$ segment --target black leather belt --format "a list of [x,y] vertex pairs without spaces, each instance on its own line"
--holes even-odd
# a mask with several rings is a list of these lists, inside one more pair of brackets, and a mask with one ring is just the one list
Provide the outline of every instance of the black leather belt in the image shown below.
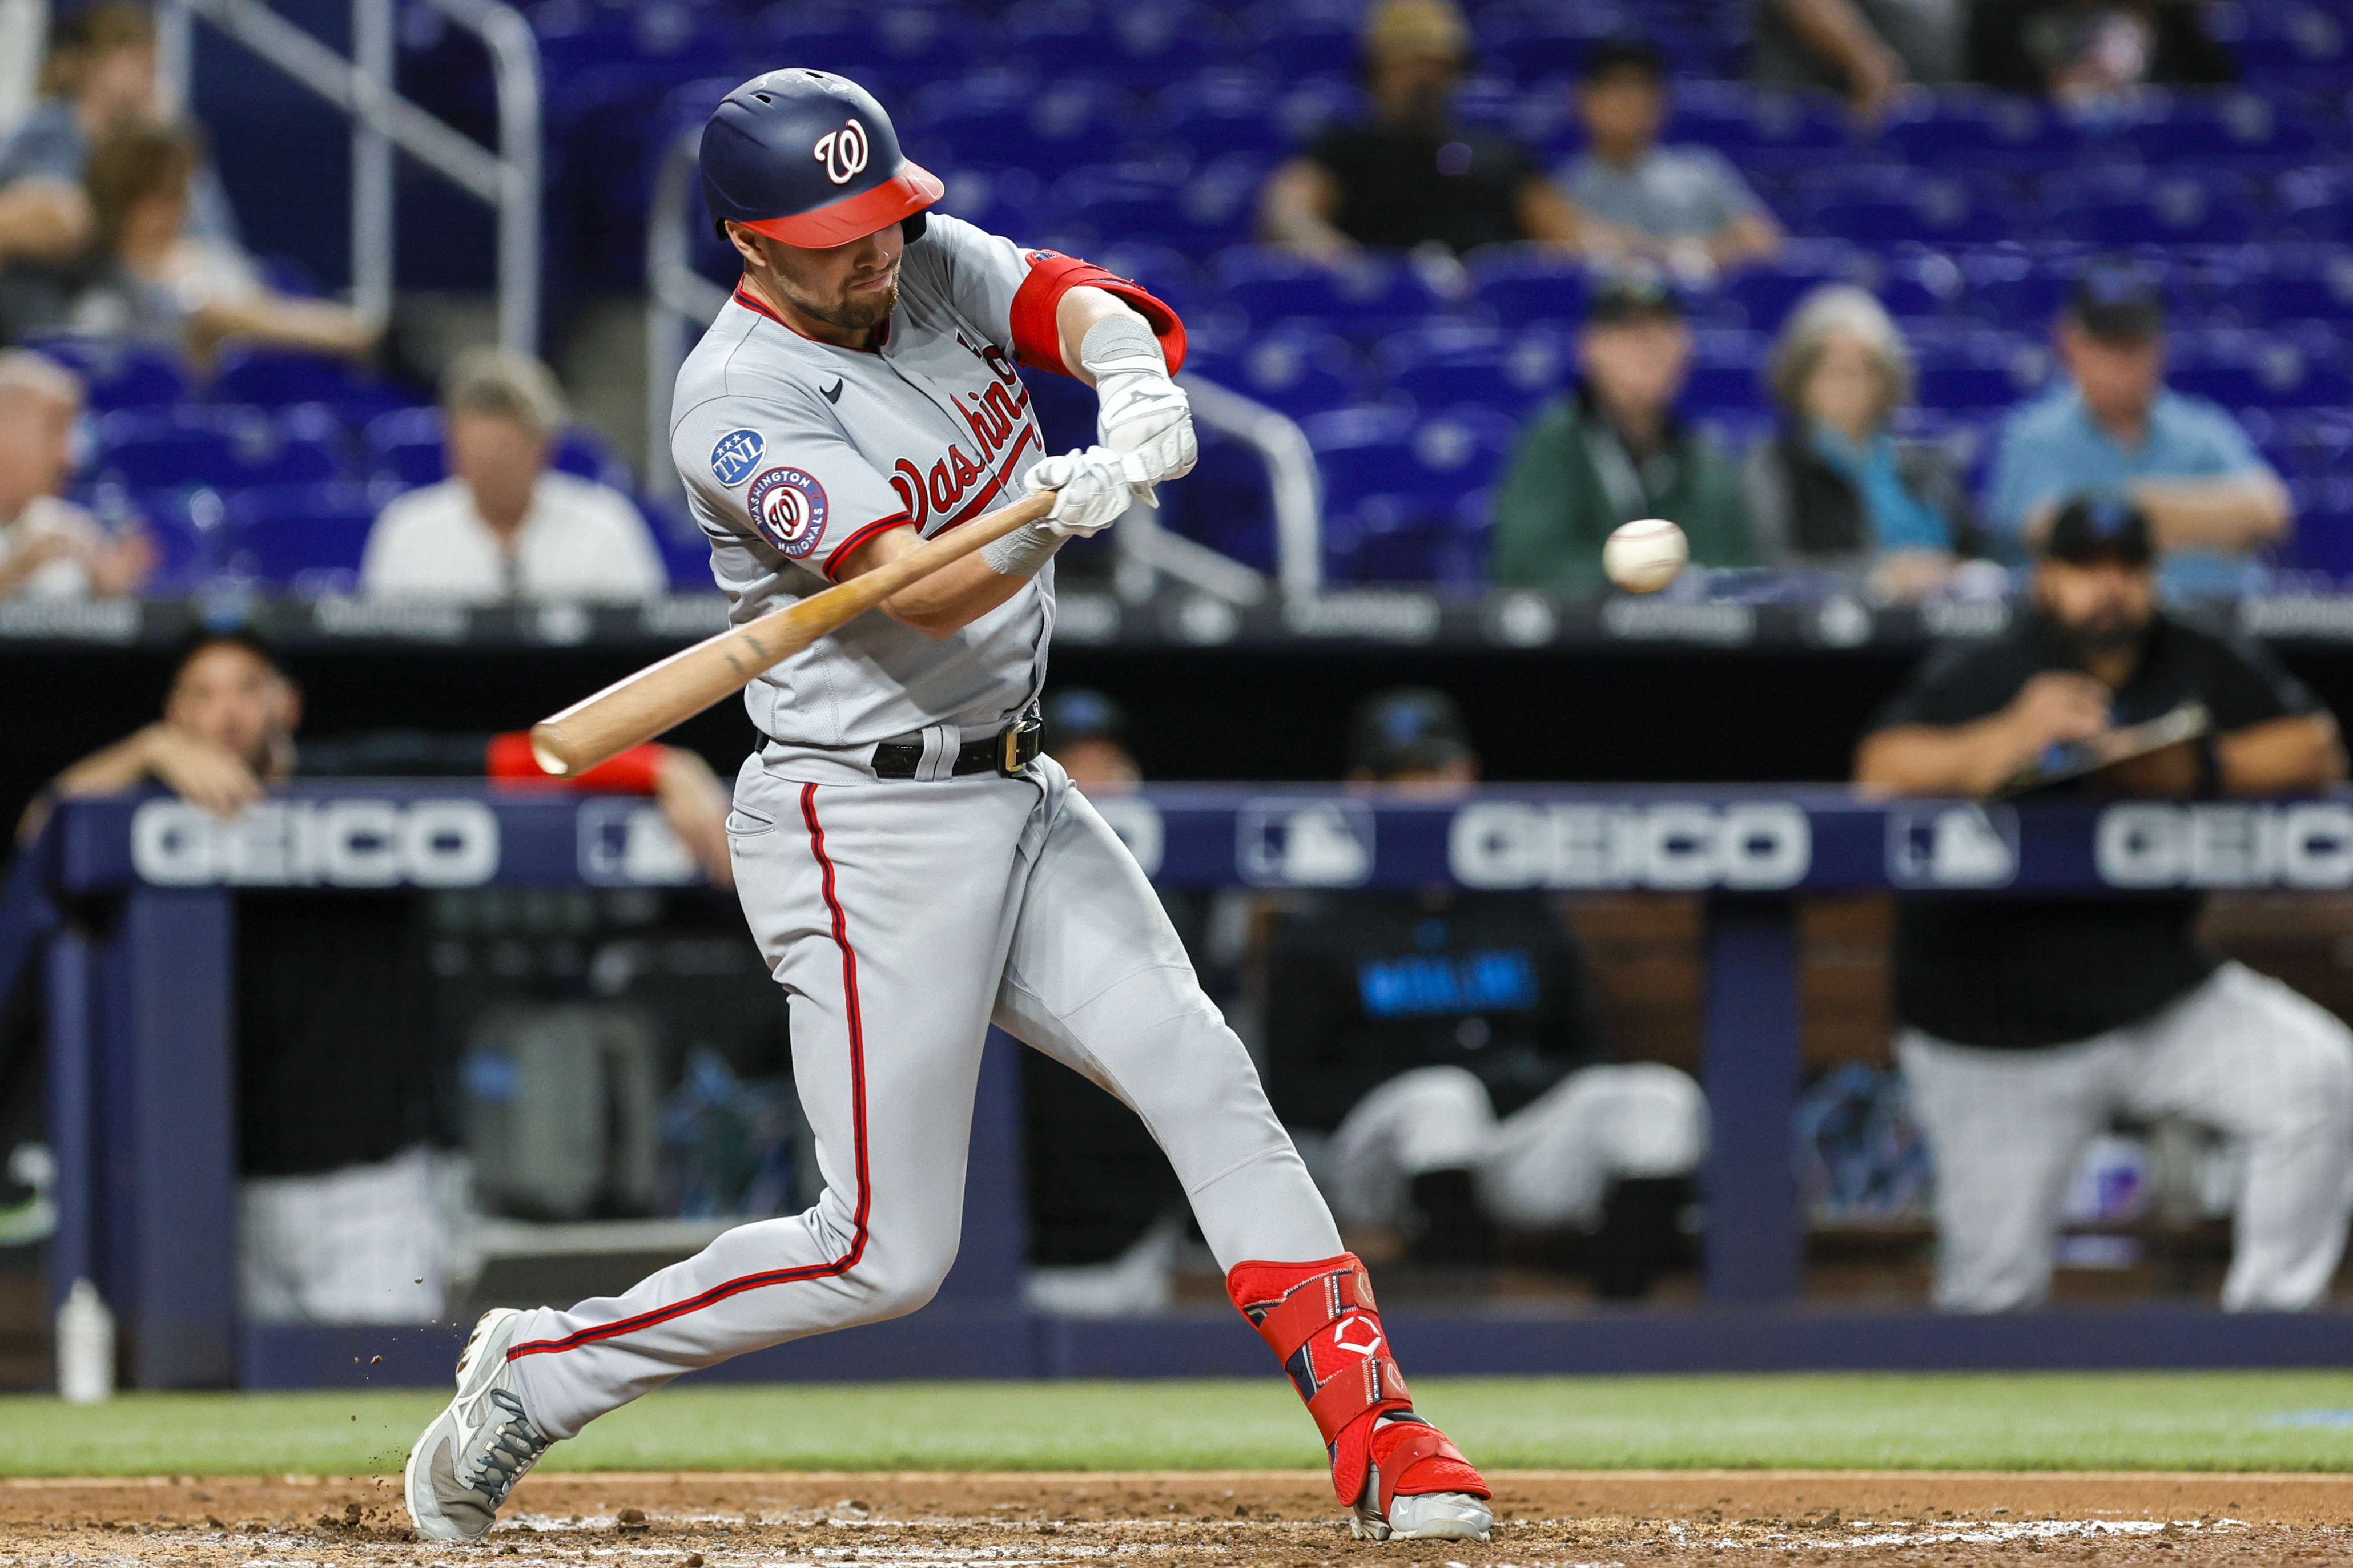
[[[1018,776],[1042,751],[1042,721],[1033,710],[1010,723],[994,736],[965,742],[957,749],[951,772],[955,777],[993,771],[1003,776]],[[876,744],[871,763],[879,779],[909,780],[916,778],[925,748],[919,742],[883,742]]]

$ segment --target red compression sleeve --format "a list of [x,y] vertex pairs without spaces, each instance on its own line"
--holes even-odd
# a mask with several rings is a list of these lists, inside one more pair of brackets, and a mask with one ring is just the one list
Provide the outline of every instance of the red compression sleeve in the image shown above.
[[1121,279],[1092,263],[1049,251],[1026,252],[1031,269],[1011,302],[1010,316],[1015,358],[1021,363],[1061,374],[1070,374],[1063,359],[1057,316],[1060,300],[1073,287],[1095,287],[1117,295],[1144,315],[1158,338],[1171,374],[1182,367],[1187,340],[1182,321],[1170,307],[1132,281]]
[[653,742],[636,746],[575,778],[556,778],[543,772],[533,757],[526,731],[498,734],[489,742],[485,761],[485,775],[494,783],[649,795],[654,793],[669,748]]

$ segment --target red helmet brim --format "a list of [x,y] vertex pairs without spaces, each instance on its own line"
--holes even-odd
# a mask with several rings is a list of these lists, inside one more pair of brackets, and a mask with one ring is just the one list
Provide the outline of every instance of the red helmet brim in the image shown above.
[[806,213],[744,224],[745,227],[783,243],[804,248],[830,248],[865,237],[930,206],[944,195],[944,185],[936,176],[910,160],[902,162],[896,175],[866,192]]

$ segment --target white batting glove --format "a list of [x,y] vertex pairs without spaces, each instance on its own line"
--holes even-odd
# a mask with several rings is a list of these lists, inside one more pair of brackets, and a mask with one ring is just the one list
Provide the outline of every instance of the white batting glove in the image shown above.
[[1092,536],[1111,525],[1131,505],[1131,490],[1138,469],[1131,466],[1132,460],[1100,446],[1041,459],[1025,476],[1025,488],[1032,492],[1055,490],[1057,501],[1042,526],[1060,536]]
[[1134,498],[1156,508],[1155,483],[1190,472],[1198,454],[1187,394],[1172,381],[1159,346],[1146,324],[1135,316],[1124,314],[1101,320],[1089,329],[1081,344],[1081,364],[1094,377],[1099,398],[1098,432],[1100,445],[1131,458],[1141,478],[1132,484]]

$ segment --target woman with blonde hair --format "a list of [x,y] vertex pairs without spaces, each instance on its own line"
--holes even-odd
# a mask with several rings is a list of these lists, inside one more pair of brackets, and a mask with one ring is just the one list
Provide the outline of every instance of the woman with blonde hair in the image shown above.
[[1783,418],[1778,433],[1751,447],[1743,479],[1759,552],[1767,564],[1848,570],[1865,576],[1877,595],[1903,601],[1922,598],[1940,587],[1969,547],[1973,526],[1964,492],[1947,454],[1931,443],[1899,442],[1888,429],[1893,414],[1911,398],[1915,376],[1908,347],[1883,305],[1862,288],[1832,284],[1802,299],[1781,330],[1767,368],[1767,384]]

